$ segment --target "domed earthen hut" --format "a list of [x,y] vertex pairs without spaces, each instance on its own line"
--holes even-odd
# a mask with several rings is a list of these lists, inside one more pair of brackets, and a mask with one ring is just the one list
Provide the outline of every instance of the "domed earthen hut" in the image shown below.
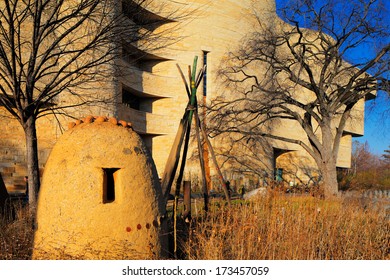
[[164,234],[163,216],[165,212],[162,201],[161,189],[154,163],[138,134],[133,131],[128,123],[114,119],[88,117],[70,125],[70,129],[61,137],[52,150],[46,165],[38,200],[37,213],[37,226],[34,238],[33,259],[157,259],[163,257],[167,246]]

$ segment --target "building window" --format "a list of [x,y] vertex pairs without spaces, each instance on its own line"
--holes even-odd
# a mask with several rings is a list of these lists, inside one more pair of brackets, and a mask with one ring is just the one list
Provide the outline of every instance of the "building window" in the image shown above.
[[103,168],[103,203],[111,203],[115,201],[115,188],[117,176],[119,168]]
[[[206,70],[204,74],[203,81],[203,96],[207,96],[207,67]],[[208,51],[203,51],[203,66],[207,65],[207,61]]]
[[157,100],[158,98],[151,97],[144,94],[128,88],[122,88],[122,104],[126,105],[126,106],[135,110],[150,113],[152,113],[153,106],[153,102]]
[[136,95],[135,95],[129,91],[123,89],[122,94],[122,103],[127,105],[129,107],[136,110],[140,110],[142,98]]

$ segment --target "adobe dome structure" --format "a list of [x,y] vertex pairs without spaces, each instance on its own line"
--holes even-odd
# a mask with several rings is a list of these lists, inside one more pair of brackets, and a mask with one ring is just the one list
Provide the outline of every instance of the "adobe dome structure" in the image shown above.
[[70,124],[69,129],[58,141],[50,154],[44,173],[37,206],[37,226],[34,238],[33,259],[158,259],[163,257],[167,249],[167,242],[164,236],[164,210],[161,189],[154,163],[139,135],[131,129],[131,124],[111,118],[99,117],[88,117]]

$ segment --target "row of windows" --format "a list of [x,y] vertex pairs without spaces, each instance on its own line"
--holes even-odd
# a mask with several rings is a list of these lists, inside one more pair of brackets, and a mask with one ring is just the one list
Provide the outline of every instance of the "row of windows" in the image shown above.
[[[152,106],[153,100],[154,102],[156,98],[147,97],[143,97],[129,89],[123,88],[122,91],[122,103],[125,104],[131,108],[137,110],[151,113],[152,111]],[[203,95],[206,96],[207,94],[207,69],[206,71],[203,78]],[[208,52],[204,51],[203,52],[203,65],[207,65],[207,56]]]

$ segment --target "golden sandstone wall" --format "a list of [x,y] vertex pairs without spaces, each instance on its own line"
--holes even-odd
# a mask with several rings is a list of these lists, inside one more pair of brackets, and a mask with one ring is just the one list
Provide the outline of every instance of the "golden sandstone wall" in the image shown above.
[[[218,74],[218,69],[226,58],[226,53],[235,50],[240,44],[241,38],[256,28],[257,23],[253,13],[253,5],[257,5],[256,10],[261,12],[257,16],[263,22],[282,29],[290,27],[275,15],[275,1],[246,1],[177,1],[175,7],[182,5],[182,9],[193,12],[192,17],[183,23],[176,32],[180,40],[172,45],[155,52],[157,56],[169,59],[155,64],[149,71],[142,71],[142,85],[137,87],[148,93],[163,97],[153,101],[151,113],[145,113],[144,120],[149,119],[145,127],[152,134],[151,143],[154,160],[161,176],[177,125],[182,115],[187,99],[182,83],[175,65],[178,62],[182,69],[192,62],[195,55],[199,57],[199,66],[203,65],[202,59],[207,53],[207,102],[220,94],[233,94],[230,89],[225,89]],[[268,176],[273,176],[272,169],[277,168],[284,168],[289,173],[299,177],[305,181],[318,177],[314,162],[301,147],[297,145],[273,141],[273,148],[285,151],[284,157],[268,160],[266,154],[261,167],[269,172]],[[352,136],[362,135],[364,130],[364,100],[361,100],[355,108],[351,121],[347,125],[340,147],[338,161],[338,167],[350,167]],[[273,128],[276,133],[305,141],[304,132],[295,122],[283,121]],[[200,101],[203,91],[201,87],[197,95]],[[293,172],[288,169],[293,165],[298,170]],[[220,141],[213,142],[217,148]],[[288,153],[289,163],[284,159]],[[158,132],[164,130],[163,134]]]
[[[222,85],[218,75],[218,70],[228,51],[233,51],[239,46],[241,38],[254,29],[257,23],[253,15],[253,4],[257,5],[258,18],[271,25],[287,25],[276,16],[274,0],[253,1],[249,0],[226,0],[222,1],[196,0],[152,1],[148,8],[150,20],[157,16],[164,17],[172,11],[179,12],[178,21],[168,21],[154,29],[155,33],[162,33],[170,38],[169,45],[145,52],[138,52],[139,58],[135,61],[124,56],[121,60],[116,61],[116,74],[108,79],[105,84],[91,85],[88,93],[96,93],[117,98],[117,103],[75,109],[72,114],[76,117],[88,115],[102,115],[123,119],[133,123],[134,130],[138,132],[150,150],[156,165],[159,176],[161,176],[181,118],[187,103],[187,97],[175,63],[178,63],[185,73],[188,65],[192,64],[195,54],[199,57],[198,67],[203,66],[203,61],[207,57],[207,83],[206,87],[207,101],[220,94],[229,94],[229,90]],[[3,131],[0,135],[0,171],[9,190],[15,185],[23,186],[23,178],[26,174],[24,144],[24,136],[19,124],[11,119],[2,117],[0,123]],[[38,134],[40,153],[40,168],[44,168],[50,150],[63,131],[62,127],[70,120],[60,116],[58,120],[53,117],[46,117],[38,120]],[[338,163],[340,167],[348,167],[350,163],[351,135],[363,135],[364,100],[355,111],[355,120],[348,125],[340,149]],[[300,147],[284,143],[274,142],[274,148],[292,152],[298,164],[300,159],[308,157]],[[291,123],[285,122],[274,129],[298,139],[302,137],[301,129]],[[272,166],[272,160],[266,163],[268,169],[272,169],[283,162],[276,159],[276,166]],[[200,86],[198,93],[199,100],[202,96],[204,87]],[[309,159],[304,162],[312,169],[314,163]],[[60,101],[68,102],[64,96]],[[304,170],[294,173],[305,174]],[[0,115],[8,115],[2,111]]]
[[[25,138],[23,130],[19,122],[9,116],[7,112],[0,107],[0,124],[2,128],[0,134],[0,172],[3,176],[4,182],[9,192],[25,192],[25,183],[24,178],[27,174]],[[39,154],[40,162],[39,166],[42,174],[46,160],[59,135],[61,135],[61,131],[53,117],[44,117],[38,120],[38,125],[37,129],[39,146]]]
[[[170,26],[175,27],[171,35],[178,38],[177,42],[163,49],[152,51],[153,55],[161,58],[148,71],[126,70],[131,73],[120,78],[123,87],[128,87],[134,90],[140,91],[152,97],[157,97],[153,101],[149,112],[131,112],[125,108],[119,111],[120,118],[129,119],[135,124],[135,128],[152,135],[151,143],[153,156],[158,170],[161,177],[180,119],[184,112],[188,99],[176,65],[177,62],[186,74],[187,66],[192,64],[194,56],[198,56],[198,69],[203,66],[204,57],[207,53],[207,101],[224,91],[217,72],[227,52],[238,47],[240,41],[247,31],[253,30],[255,23],[251,17],[252,1],[196,1],[177,1],[166,9],[174,10],[178,9],[190,15],[184,17],[184,22],[177,26],[175,22],[169,23],[161,27],[169,30]],[[263,1],[263,11],[274,11],[273,1]],[[202,100],[203,88],[202,84],[198,91],[198,99]],[[143,125],[137,127],[136,122],[141,119]],[[143,78],[134,79],[134,75]]]

